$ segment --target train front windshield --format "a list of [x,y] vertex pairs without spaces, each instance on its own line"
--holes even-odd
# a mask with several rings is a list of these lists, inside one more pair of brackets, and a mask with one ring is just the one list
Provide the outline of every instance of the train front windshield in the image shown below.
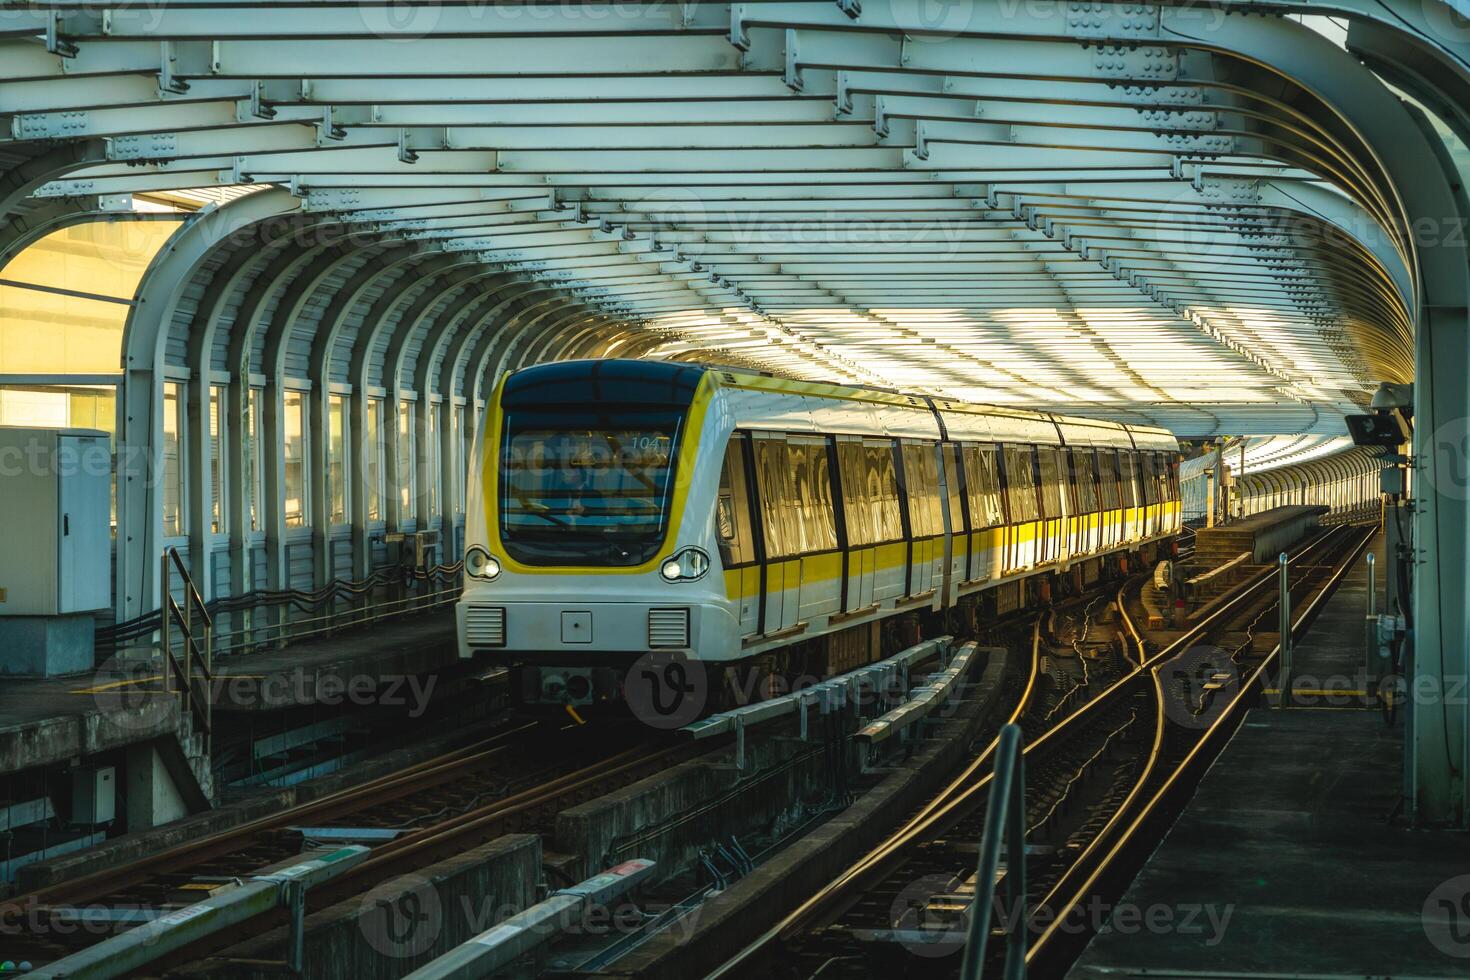
[[509,411],[504,416],[500,464],[499,510],[501,540],[512,557],[527,565],[635,566],[654,558],[663,544],[668,526],[675,462],[684,413],[662,411],[606,413],[530,411]]

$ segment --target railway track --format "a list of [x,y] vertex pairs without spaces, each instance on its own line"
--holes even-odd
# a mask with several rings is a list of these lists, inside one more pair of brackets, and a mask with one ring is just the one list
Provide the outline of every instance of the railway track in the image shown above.
[[[1137,627],[1126,584],[1115,606],[1128,649],[1107,660],[1095,654],[1083,662],[1098,665],[1094,683],[1059,692],[1057,678],[1076,676],[1076,666],[1061,672],[1047,660],[1063,661],[1069,639],[1079,660],[1100,637],[1062,614],[1049,620],[1051,637],[1037,623],[1031,680],[1011,719],[1025,732],[1029,965],[1041,975],[1058,975],[1101,923],[1095,911],[1120,894],[1169,820],[1257,694],[1275,663],[1277,580],[1265,569],[1242,584],[1206,617],[1181,633],[1151,635]],[[831,978],[953,974],[959,967],[996,744],[991,741],[953,782],[887,839],[709,977]],[[1363,528],[1334,527],[1297,548],[1293,556],[1293,631],[1301,633],[1372,536]],[[1019,921],[1015,910],[1003,910],[992,926],[1006,929]],[[997,973],[1001,960],[993,958],[986,972]],[[1002,958],[1003,942],[990,946]]]
[[[42,963],[54,961],[111,935],[94,925],[109,916],[138,922],[202,900],[213,887],[290,859],[311,845],[311,827],[383,830],[366,861],[310,893],[308,907],[314,910],[365,891],[388,878],[436,862],[509,832],[549,830],[558,811],[643,777],[690,751],[689,747],[651,743],[642,727],[596,724],[574,729],[553,729],[545,722],[518,723],[470,746],[334,794],[141,859],[10,899],[0,905],[7,927],[6,958]],[[169,957],[171,963],[184,963],[278,925],[277,917],[262,916],[212,942],[197,944]],[[76,929],[78,919],[89,916],[94,928]]]

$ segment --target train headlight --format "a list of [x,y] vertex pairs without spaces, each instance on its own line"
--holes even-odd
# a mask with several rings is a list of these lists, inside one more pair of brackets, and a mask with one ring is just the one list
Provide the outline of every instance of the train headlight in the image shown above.
[[464,563],[465,571],[472,577],[489,581],[497,578],[501,571],[500,562],[485,549],[479,546],[472,546],[466,552]]
[[708,572],[710,565],[709,556],[702,550],[690,547],[683,550],[670,557],[661,568],[661,576],[668,582],[692,581],[700,579]]

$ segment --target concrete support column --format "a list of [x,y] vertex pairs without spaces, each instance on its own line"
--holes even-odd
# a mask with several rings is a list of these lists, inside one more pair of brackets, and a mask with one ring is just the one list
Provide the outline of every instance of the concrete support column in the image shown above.
[[190,812],[188,804],[176,784],[155,741],[128,745],[125,756],[126,774],[126,826],[129,833],[147,830],[184,817]]

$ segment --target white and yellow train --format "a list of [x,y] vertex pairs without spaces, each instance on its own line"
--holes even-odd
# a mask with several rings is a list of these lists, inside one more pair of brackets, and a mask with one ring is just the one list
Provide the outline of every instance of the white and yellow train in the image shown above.
[[617,697],[623,670],[650,651],[725,665],[835,636],[875,635],[873,623],[907,613],[969,608],[982,596],[989,610],[1012,610],[1059,578],[1096,578],[1112,555],[1148,559],[1179,530],[1178,444],[1167,431],[656,361],[609,360],[549,363],[503,377],[478,437],[471,467],[464,593],[457,607],[461,657],[483,656],[519,668],[523,699],[578,705]]

